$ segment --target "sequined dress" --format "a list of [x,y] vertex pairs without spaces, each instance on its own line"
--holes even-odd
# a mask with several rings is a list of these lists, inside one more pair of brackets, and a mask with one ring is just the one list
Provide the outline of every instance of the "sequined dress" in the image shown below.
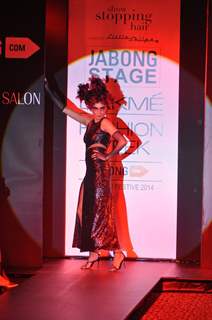
[[92,159],[91,157],[94,150],[98,150],[99,152],[104,153],[105,149],[101,147],[88,148],[95,143],[100,143],[107,147],[110,141],[110,135],[102,130],[101,129],[101,121],[97,122],[93,120],[89,122],[84,138],[84,141],[86,145],[86,173],[82,184],[83,188],[81,188],[82,204],[81,220],[79,216],[79,201],[78,206],[73,243],[73,247],[77,247],[82,251],[93,251],[99,249],[114,250],[119,248],[119,244],[116,230],[115,219],[112,213],[111,188],[111,173],[109,161],[105,161],[98,159]]

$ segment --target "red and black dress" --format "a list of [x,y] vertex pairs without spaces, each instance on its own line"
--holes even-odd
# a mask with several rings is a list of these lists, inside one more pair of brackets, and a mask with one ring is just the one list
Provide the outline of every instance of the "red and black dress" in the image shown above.
[[82,198],[82,203],[81,222],[79,216],[79,201],[78,206],[75,229],[74,233],[73,246],[78,248],[82,251],[94,251],[98,249],[112,250],[119,249],[119,245],[115,223],[115,218],[113,215],[111,193],[111,173],[109,161],[104,161],[97,158],[95,160],[91,158],[93,152],[96,150],[104,154],[106,149],[99,147],[88,148],[94,144],[99,143],[108,148],[110,141],[110,134],[100,129],[101,123],[103,119],[97,123],[94,120],[90,121],[85,132],[84,141],[86,145],[86,174],[82,183],[79,199]]

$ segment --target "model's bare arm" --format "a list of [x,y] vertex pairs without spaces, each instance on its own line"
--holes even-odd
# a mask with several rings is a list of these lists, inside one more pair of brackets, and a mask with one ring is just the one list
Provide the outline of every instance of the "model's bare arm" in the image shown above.
[[85,112],[78,108],[80,110],[78,111],[74,111],[75,108],[77,108],[74,103],[70,102],[71,106],[67,107],[64,108],[63,111],[65,114],[69,116],[73,119],[83,124],[87,125],[90,120],[91,122],[92,116],[91,114]]
[[116,155],[120,153],[119,152],[127,143],[127,141],[123,135],[117,130],[117,132],[116,130],[112,136],[117,142],[116,146],[115,147],[111,152],[107,154],[106,159],[107,160]]
[[45,83],[44,81],[46,91],[51,99],[58,108],[73,119],[83,124],[87,125],[90,120],[92,119],[92,115],[84,111],[77,107],[74,103],[70,102],[70,106],[67,107],[60,98],[55,91],[52,90],[54,89],[51,89],[46,79],[45,78]]

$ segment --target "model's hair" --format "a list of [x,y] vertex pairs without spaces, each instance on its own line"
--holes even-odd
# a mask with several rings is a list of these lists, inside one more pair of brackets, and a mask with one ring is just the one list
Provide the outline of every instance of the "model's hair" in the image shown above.
[[[78,84],[77,99],[78,97],[82,103],[83,100],[89,109],[96,103],[100,102],[105,105],[109,108],[113,108],[116,103],[120,105],[124,103],[125,105],[126,103],[124,99],[123,94],[118,83],[117,84],[117,80],[110,78],[106,75],[106,79],[102,79],[97,76],[92,75],[89,79],[89,82],[84,84]],[[120,103],[121,99],[123,101]],[[118,91],[117,93],[117,89],[118,87]]]

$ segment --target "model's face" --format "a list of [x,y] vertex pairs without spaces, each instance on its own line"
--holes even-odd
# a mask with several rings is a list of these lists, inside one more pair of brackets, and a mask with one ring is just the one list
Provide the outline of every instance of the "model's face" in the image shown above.
[[96,121],[98,121],[102,119],[106,114],[107,110],[107,108],[103,103],[99,102],[97,103],[96,103],[92,106],[91,110],[93,114]]

